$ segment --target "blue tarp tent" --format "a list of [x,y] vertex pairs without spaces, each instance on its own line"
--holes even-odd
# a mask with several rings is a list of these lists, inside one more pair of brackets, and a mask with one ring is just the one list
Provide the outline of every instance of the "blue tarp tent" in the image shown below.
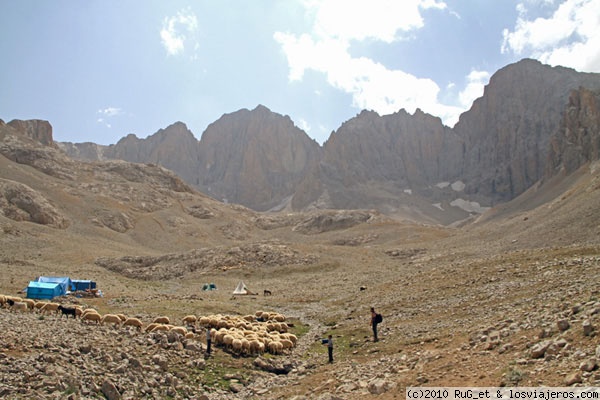
[[75,291],[79,290],[83,291],[87,289],[93,290],[91,289],[96,289],[96,282],[89,280],[77,280],[73,279],[72,282],[72,290]]
[[35,281],[42,283],[53,283],[58,284],[61,288],[61,293],[58,295],[63,295],[65,294],[72,289],[72,283],[70,278],[68,277],[38,277]]
[[51,283],[31,281],[27,288],[27,298],[34,299],[51,299],[58,296],[64,294],[60,283]]

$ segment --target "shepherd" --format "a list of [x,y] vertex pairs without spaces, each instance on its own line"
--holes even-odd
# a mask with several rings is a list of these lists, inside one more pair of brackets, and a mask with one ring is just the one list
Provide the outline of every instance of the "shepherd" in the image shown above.
[[371,307],[370,312],[371,310],[371,317],[370,324],[373,330],[374,342],[378,342],[378,336],[377,325],[382,322],[382,318],[381,314],[376,313],[374,307]]

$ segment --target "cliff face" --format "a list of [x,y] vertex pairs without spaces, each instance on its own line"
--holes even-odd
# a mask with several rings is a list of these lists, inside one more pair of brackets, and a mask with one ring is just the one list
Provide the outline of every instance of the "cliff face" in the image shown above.
[[[373,112],[364,111],[356,117],[343,124],[329,139],[324,145],[322,161],[320,165],[319,178],[322,182],[321,188],[327,188],[331,204],[334,208],[359,208],[367,204],[375,206],[386,198],[397,196],[410,192],[414,194],[427,192],[430,185],[450,178],[449,172],[457,167],[457,162],[461,157],[462,147],[461,140],[447,127],[443,126],[440,119],[424,113],[419,110],[412,116],[403,111],[391,115],[381,116]],[[389,188],[383,191],[376,190],[364,190],[376,183]]]
[[600,92],[596,92],[583,88],[572,91],[557,133],[551,138],[546,171],[546,177],[548,178],[558,173],[570,174],[586,163],[600,159]]
[[507,66],[493,75],[485,89],[483,97],[476,100],[470,110],[462,115],[454,130],[465,142],[464,164],[456,173],[466,184],[465,192],[474,195],[489,199],[492,204],[509,200],[523,192],[544,175],[550,137],[557,129],[571,90],[581,86],[595,89],[600,87],[600,75],[579,73],[573,70],[560,67],[553,68],[532,60],[524,60],[518,63]]
[[320,158],[320,146],[292,123],[290,118],[272,112],[262,105],[251,111],[243,110],[222,116],[219,120],[208,126],[201,139],[200,152],[200,163],[198,187],[215,198],[245,205],[256,210],[262,211],[283,206],[288,198],[292,196],[299,182]]

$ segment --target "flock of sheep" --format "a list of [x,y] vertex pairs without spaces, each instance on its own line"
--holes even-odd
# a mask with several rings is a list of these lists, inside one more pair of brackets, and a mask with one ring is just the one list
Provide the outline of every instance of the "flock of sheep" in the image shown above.
[[298,339],[293,333],[288,332],[289,325],[285,322],[286,318],[283,314],[273,312],[257,311],[254,315],[236,316],[218,314],[207,316],[186,315],[182,320],[182,325],[172,325],[169,317],[163,316],[154,318],[152,322],[146,325],[138,318],[131,317],[121,314],[107,314],[101,315],[93,308],[84,309],[80,305],[64,306],[57,302],[35,301],[31,299],[10,296],[0,295],[0,307],[7,307],[16,311],[33,311],[63,315],[79,318],[83,323],[112,324],[117,327],[133,327],[140,331],[149,333],[156,332],[174,332],[185,338],[198,340],[201,336],[198,331],[209,331],[212,343],[238,355],[257,355],[267,352],[274,354],[281,354],[293,348],[296,344]]

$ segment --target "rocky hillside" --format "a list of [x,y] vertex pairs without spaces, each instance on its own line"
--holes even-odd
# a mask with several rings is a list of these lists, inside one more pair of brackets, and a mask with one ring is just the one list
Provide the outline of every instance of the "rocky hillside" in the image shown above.
[[561,130],[561,121],[564,115],[572,120],[587,117],[582,114],[565,114],[571,91],[586,88],[592,92],[600,89],[600,74],[581,73],[562,67],[550,67],[533,60],[523,60],[500,70],[493,75],[482,96],[462,116],[454,128],[445,127],[440,120],[417,110],[413,116],[402,110],[392,115],[380,116],[373,112],[364,111],[342,125],[321,148],[287,118],[272,112],[262,106],[225,115],[209,126],[198,142],[182,123],[177,123],[145,139],[139,139],[131,135],[108,147],[67,143],[59,144],[69,155],[90,159],[122,159],[127,161],[156,163],[173,170],[189,184],[220,201],[242,204],[255,210],[366,209],[375,209],[401,219],[449,224],[480,214],[492,206],[516,198],[554,168],[546,163],[558,144],[550,139]]

